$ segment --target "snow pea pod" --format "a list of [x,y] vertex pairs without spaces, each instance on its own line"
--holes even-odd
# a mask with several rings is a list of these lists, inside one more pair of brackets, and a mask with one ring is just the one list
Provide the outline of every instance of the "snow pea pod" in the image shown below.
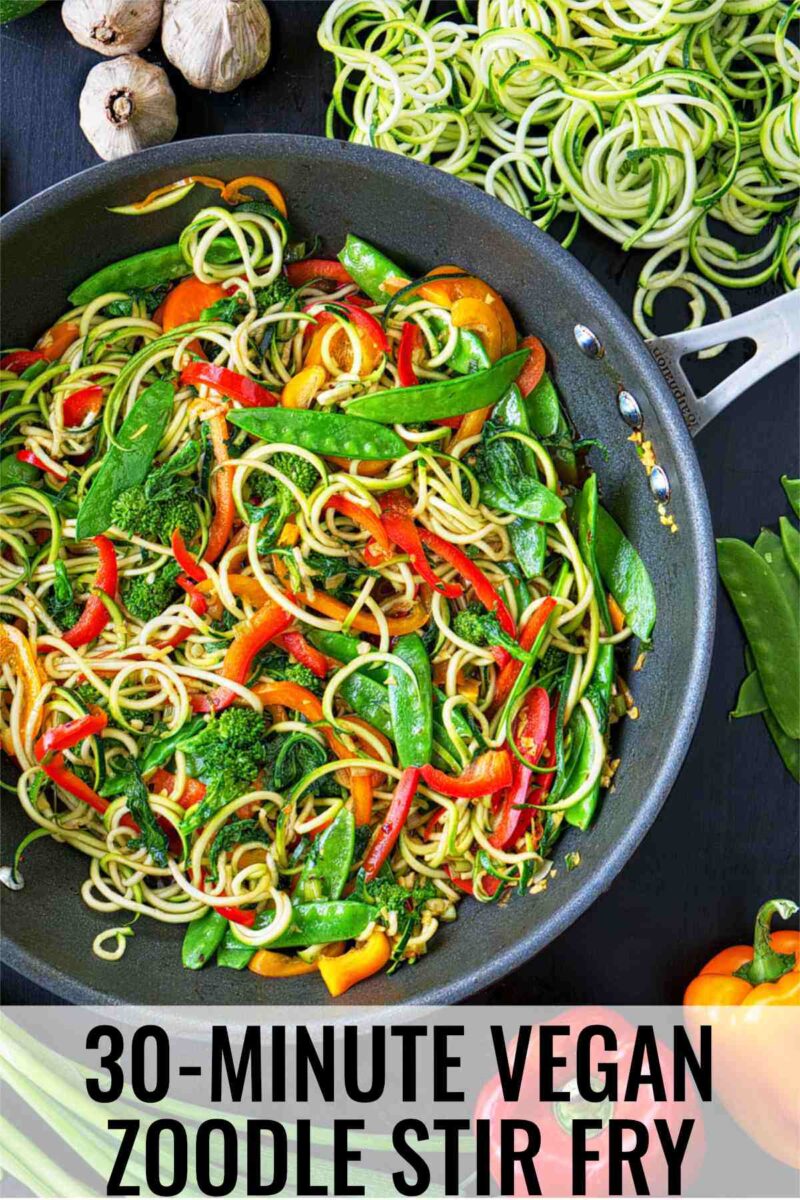
[[[149,288],[192,273],[191,264],[187,262],[178,243],[143,252],[107,265],[86,279],[69,294],[69,301],[74,305],[83,305],[108,292],[126,291],[133,287],[140,288]],[[241,256],[234,238],[224,238],[215,239],[207,254],[207,260],[212,263],[223,263],[235,261]]]
[[[364,643],[351,635],[339,631],[323,630],[308,626],[304,631],[308,640],[326,655],[343,664],[349,663],[363,656],[362,647]],[[379,684],[384,684],[387,676],[387,668],[383,662],[364,664],[356,674],[363,676],[365,675]],[[388,696],[386,702],[388,707]]]
[[602,506],[598,506],[594,551],[598,569],[604,583],[624,613],[628,625],[637,637],[648,642],[655,624],[657,612],[655,592],[645,565],[635,549],[612,517]]
[[796,616],[776,575],[764,558],[747,544],[736,539],[717,539],[718,565],[721,578],[742,624],[771,710],[784,733],[792,739],[800,738],[800,633]]
[[215,962],[217,966],[238,970],[242,970],[247,967],[255,951],[243,945],[233,934],[229,925],[217,950]]
[[767,708],[763,714],[766,725],[781,758],[787,769],[796,781],[800,784],[800,741],[787,736],[772,712]]
[[567,482],[575,483],[577,463],[570,426],[565,415],[555,386],[550,376],[545,372],[537,385],[524,399],[531,428],[537,438],[548,440],[548,448],[561,477]]
[[597,476],[590,475],[575,500],[572,510],[572,520],[576,529],[578,545],[584,562],[588,568],[594,584],[595,596],[598,606],[602,624],[607,635],[613,632],[605,593],[596,557],[597,524],[599,503],[598,503]]
[[[586,691],[586,696],[592,705],[601,731],[605,738],[608,727],[612,690],[615,674],[615,658],[613,645],[603,644],[599,647],[596,666]],[[585,831],[590,826],[596,810],[602,781],[598,778],[591,790],[576,804],[565,810],[565,817],[568,823]],[[566,795],[585,778],[592,760],[593,752],[592,738],[587,735],[582,745],[576,769],[576,775],[565,792]]]
[[[380,912],[378,908],[359,901],[347,900],[332,900],[300,903],[292,903],[292,920],[287,930],[269,945],[270,949],[298,947],[350,940],[359,936],[371,922],[377,919]],[[273,918],[271,911],[264,911],[256,920],[254,928],[262,928]]]
[[385,686],[369,676],[359,671],[355,671],[341,682],[338,692],[353,711],[373,726],[387,737],[393,739],[393,729],[388,690]]
[[388,424],[425,422],[459,416],[478,409],[494,405],[502,397],[521,370],[529,354],[529,350],[521,350],[506,356],[487,369],[454,379],[420,384],[411,387],[390,389],[359,398],[348,405],[348,414]]
[[432,689],[430,661],[427,650],[418,633],[410,633],[397,638],[392,653],[410,668],[411,674],[392,665],[387,683],[394,738],[399,763],[402,768],[423,766],[431,761],[432,749]]
[[742,718],[763,713],[769,708],[763,690],[757,670],[752,670],[745,678],[740,686],[735,709],[730,714],[731,718]]
[[780,480],[786,495],[788,501],[796,517],[800,517],[800,479],[793,479],[783,474]]
[[146,389],[133,404],[117,435],[115,443],[110,446],[92,483],[78,510],[76,526],[76,539],[82,539],[104,533],[111,523],[111,512],[114,501],[125,490],[143,482],[147,475],[173,410],[174,388],[170,382],[159,381]]
[[318,454],[365,460],[394,460],[408,452],[405,444],[394,431],[383,424],[346,413],[333,413],[277,407],[275,408],[239,409],[228,413],[228,421],[253,435],[271,442],[286,442]]
[[796,577],[800,578],[800,534],[787,518],[782,516],[779,521],[780,537],[785,555]]
[[793,613],[800,618],[800,584],[792,569],[779,536],[772,529],[762,529],[754,545],[754,549],[767,563],[776,577]]
[[355,824],[353,813],[344,807],[329,826],[315,839],[299,877],[295,894],[299,901],[326,900],[338,900],[344,890],[353,861],[355,842]]
[[[350,234],[338,258],[360,289],[376,303],[386,305],[391,298],[391,294],[383,289],[383,284],[388,278],[405,279],[404,272],[377,248]],[[458,333],[454,350],[447,363],[458,374],[468,375],[490,366],[490,361],[478,334],[462,328]],[[438,334],[448,330],[447,322],[433,315],[430,319],[431,328]]]
[[206,914],[188,925],[184,937],[182,948],[182,963],[185,968],[197,970],[203,967],[212,957],[222,941],[229,922],[215,910],[211,908]]

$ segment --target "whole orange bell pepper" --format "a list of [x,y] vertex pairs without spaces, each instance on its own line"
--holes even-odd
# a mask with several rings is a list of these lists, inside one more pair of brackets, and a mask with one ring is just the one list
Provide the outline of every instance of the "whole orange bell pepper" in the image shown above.
[[734,1119],[769,1154],[792,1167],[800,1168],[800,942],[800,931],[786,930],[770,933],[771,920],[776,912],[785,919],[799,911],[795,902],[781,899],[766,902],[757,913],[753,946],[737,945],[721,951],[710,960],[686,989],[687,1025],[695,1029],[699,1023],[712,1023],[714,1044],[714,1089]]

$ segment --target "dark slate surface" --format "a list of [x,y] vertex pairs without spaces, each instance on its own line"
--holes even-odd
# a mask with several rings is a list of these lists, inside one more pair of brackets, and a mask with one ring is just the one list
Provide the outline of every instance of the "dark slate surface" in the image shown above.
[[[489,1003],[678,1003],[686,982],[712,951],[745,937],[757,906],[770,895],[798,896],[798,811],[796,786],[785,772],[759,718],[742,724],[727,721],[743,671],[741,635],[726,598],[721,599],[711,680],[701,720],[674,791],[644,843],[608,893],[549,949],[479,998]],[[77,102],[85,75],[98,58],[75,44],[60,23],[59,4],[52,0],[42,10],[6,28],[0,37],[3,84],[1,101],[3,209],[9,209],[36,192],[98,161],[78,127]],[[792,363],[744,396],[699,437],[696,444],[708,491],[716,534],[754,538],[761,524],[774,524],[786,508],[778,480],[780,473],[798,474],[798,370]],[[180,138],[241,131],[322,132],[330,70],[316,44],[315,29],[324,4],[284,0],[271,5],[275,36],[273,59],[264,74],[227,97],[194,92],[170,69],[178,100]],[[624,252],[588,232],[581,236],[573,250],[624,307],[629,306],[641,258]],[[5,1002],[38,1002],[48,997],[11,971],[3,979]],[[764,289],[731,297],[737,310],[764,300],[772,293]],[[686,637],[692,637],[693,613],[685,613]],[[665,327],[678,315],[664,303]],[[720,367],[708,367],[702,376],[707,385]],[[728,352],[728,365],[741,361],[742,351]],[[162,62],[157,46],[146,55]]]

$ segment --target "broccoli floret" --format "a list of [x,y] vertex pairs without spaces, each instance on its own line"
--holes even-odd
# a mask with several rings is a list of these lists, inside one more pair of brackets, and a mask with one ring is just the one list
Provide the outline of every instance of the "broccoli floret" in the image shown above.
[[267,760],[266,729],[263,716],[250,708],[232,707],[225,710],[219,717],[212,719],[199,731],[177,746],[185,753],[188,773],[206,784],[206,794],[203,800],[183,822],[184,832],[190,832],[204,824],[225,804],[246,792],[255,782],[257,775]]
[[106,703],[106,698],[94,685],[87,681],[85,681],[72,688],[73,695],[86,707],[104,707]]
[[363,897],[383,910],[406,913],[410,904],[414,912],[428,900],[435,898],[439,894],[431,881],[410,889],[405,887],[389,877],[391,871],[387,871],[386,875],[380,875],[368,883],[362,882]]
[[180,568],[176,562],[168,562],[155,571],[122,578],[120,590],[121,598],[125,607],[134,617],[146,622],[159,615],[176,597],[179,590],[176,584],[177,577],[180,573]]
[[200,522],[196,506],[184,486],[177,480],[156,497],[147,496],[146,485],[137,485],[122,492],[112,505],[111,523],[121,530],[161,544],[168,544],[173,531],[178,528],[187,541],[198,531]]
[[473,602],[456,614],[453,620],[452,629],[456,635],[478,647],[489,646],[502,646],[514,657],[526,662],[529,656],[510,635],[502,629],[496,612],[487,610],[479,603]]
[[61,560],[57,560],[54,567],[55,575],[53,587],[46,594],[44,598],[44,605],[49,614],[62,630],[69,630],[76,624],[80,615],[80,609],[75,600],[72,585],[65,566]]
[[317,695],[321,695],[326,683],[311,672],[309,668],[295,661],[283,649],[269,644],[254,660],[251,684],[257,679],[265,677],[276,682],[287,680],[299,684]]
[[147,289],[136,287],[127,288],[128,299],[115,300],[105,306],[106,315],[112,317],[123,317],[132,315],[134,302],[143,302],[147,317],[152,316],[165,297],[169,289],[169,285],[159,285],[153,288]]
[[[265,472],[260,471],[250,474],[250,502],[248,509],[251,519],[256,522],[267,516],[267,521],[261,533],[261,540],[265,546],[272,546],[277,540],[287,520],[297,509],[296,501],[290,490],[276,478]],[[308,494],[317,486],[320,476],[315,467],[306,459],[290,452],[277,452],[270,460],[270,465],[288,477],[304,494]]]
[[293,298],[295,290],[284,275],[279,275],[268,287],[256,289],[254,293],[259,314],[262,314],[270,308],[279,303],[284,305]]
[[296,662],[290,662],[285,671],[284,679],[301,685],[317,695],[321,695],[324,689],[324,681],[314,674],[308,667]]

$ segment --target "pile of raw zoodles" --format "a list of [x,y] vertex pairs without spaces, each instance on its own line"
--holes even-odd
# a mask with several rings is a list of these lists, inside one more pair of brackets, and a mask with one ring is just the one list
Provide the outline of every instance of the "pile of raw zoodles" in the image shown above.
[[[20,766],[19,800],[37,827],[17,853],[48,833],[89,857],[83,900],[96,912],[135,914],[186,927],[183,961],[194,969],[209,961],[274,977],[319,971],[334,996],[380,968],[416,960],[465,894],[485,903],[543,888],[563,821],[586,830],[615,765],[608,757],[608,727],[633,701],[615,670],[615,648],[633,634],[647,643],[656,617],[652,586],[639,556],[603,507],[535,337],[520,338],[505,302],[488,284],[446,265],[413,282],[371,245],[352,236],[334,262],[296,240],[279,189],[249,176],[222,188],[220,202],[199,212],[176,243],[112,264],[74,288],[70,308],[33,349],[6,352],[0,363],[4,396],[2,611],[2,745]],[[124,923],[97,936],[95,954],[116,960],[134,929]],[[187,194],[192,178],[123,211],[150,212]]]

